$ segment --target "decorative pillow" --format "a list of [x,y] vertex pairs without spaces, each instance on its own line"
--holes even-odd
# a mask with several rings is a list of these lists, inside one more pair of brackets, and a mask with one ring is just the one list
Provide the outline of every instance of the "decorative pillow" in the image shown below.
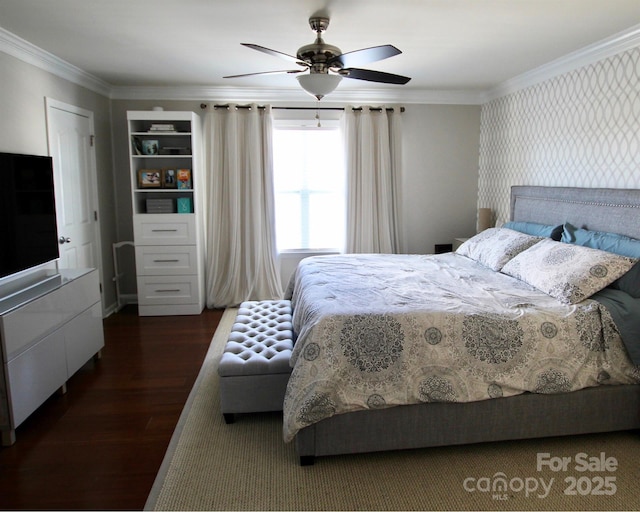
[[561,241],[567,243],[588,247],[605,251],[634,258],[640,258],[640,240],[614,233],[593,231],[576,227],[568,223],[565,223]]
[[456,253],[470,258],[495,271],[500,271],[506,262],[518,254],[543,239],[505,228],[489,228],[476,235],[463,243],[456,251]]
[[636,263],[635,259],[591,248],[558,242],[549,239],[545,239],[527,250],[522,252],[503,266],[502,272],[523,281],[566,304],[574,304],[586,299],[598,291],[604,288],[626,272]]
[[556,226],[529,222],[521,222],[511,221],[504,224],[502,227],[510,229],[531,235],[536,236],[550,238],[556,241],[560,241],[563,233],[563,225]]
[[[566,222],[561,240],[564,242],[602,250],[613,253],[634,258],[640,258],[640,240],[613,233],[593,231],[581,228],[578,228]],[[635,298],[640,298],[640,263],[638,263],[628,272],[612,283],[611,287],[625,292]]]

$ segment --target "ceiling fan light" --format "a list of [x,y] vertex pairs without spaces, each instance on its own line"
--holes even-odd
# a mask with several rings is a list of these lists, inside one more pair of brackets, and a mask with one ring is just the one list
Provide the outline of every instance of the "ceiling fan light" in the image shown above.
[[296,77],[301,87],[310,94],[319,100],[326,95],[334,91],[342,79],[341,75],[337,75],[325,73],[312,73],[308,74],[300,75]]

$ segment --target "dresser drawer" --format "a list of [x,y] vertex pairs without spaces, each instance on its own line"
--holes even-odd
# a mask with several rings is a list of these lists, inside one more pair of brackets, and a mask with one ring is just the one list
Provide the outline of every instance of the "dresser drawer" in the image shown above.
[[196,246],[151,246],[143,245],[135,247],[136,265],[136,270],[138,275],[188,275],[197,273],[197,255]]
[[92,308],[88,309],[79,315],[64,326],[65,351],[67,360],[67,375],[70,377],[104,347],[104,338],[102,320],[102,308],[101,303],[97,303]]
[[60,301],[59,306],[63,315],[63,321],[67,321],[97,303],[101,301],[99,280],[97,270],[93,270],[75,279],[60,289]]
[[191,214],[142,214],[134,216],[134,235],[136,245],[195,245],[197,241],[195,216]]
[[44,338],[5,365],[9,390],[11,414],[11,427],[15,428],[20,424],[53,393],[67,381],[67,366],[65,352],[64,335],[60,329]]
[[62,324],[64,316],[61,309],[62,299],[62,294],[60,290],[55,290],[5,315],[0,319],[1,327],[0,336],[4,346],[3,350],[4,362],[11,360],[41,338],[56,329]]
[[140,305],[159,305],[182,304],[189,304],[198,303],[200,286],[199,288],[198,276],[193,275],[177,276],[168,275],[166,276],[139,276],[137,280],[138,292],[138,301]]

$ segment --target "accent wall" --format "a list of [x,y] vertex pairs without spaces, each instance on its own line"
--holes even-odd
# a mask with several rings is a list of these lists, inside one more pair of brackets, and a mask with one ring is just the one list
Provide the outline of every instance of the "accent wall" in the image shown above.
[[640,48],[636,47],[613,56],[488,102],[482,106],[481,121],[478,206],[493,208],[498,226],[508,220],[510,186],[515,185],[568,186],[585,187],[640,188]]

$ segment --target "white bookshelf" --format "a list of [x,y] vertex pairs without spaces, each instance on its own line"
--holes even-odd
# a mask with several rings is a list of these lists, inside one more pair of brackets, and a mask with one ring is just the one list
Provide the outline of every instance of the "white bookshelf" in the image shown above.
[[143,316],[178,315],[199,314],[204,307],[204,267],[202,179],[200,119],[194,112],[158,111],[128,111],[130,169],[139,314]]

